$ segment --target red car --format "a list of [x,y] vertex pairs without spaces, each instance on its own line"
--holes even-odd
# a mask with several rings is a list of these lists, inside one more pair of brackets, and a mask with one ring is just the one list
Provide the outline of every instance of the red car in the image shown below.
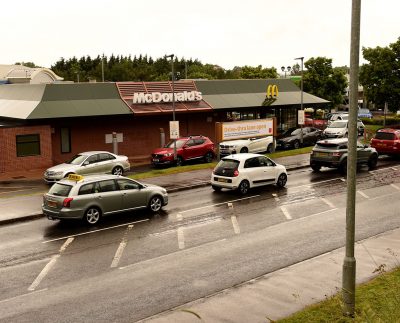
[[215,155],[214,150],[214,143],[208,138],[200,135],[194,136],[182,137],[176,140],[176,150],[177,158],[174,162],[174,141],[172,140],[164,147],[155,149],[152,153],[151,157],[151,161],[154,166],[169,165],[175,164],[178,166],[182,165],[185,162],[190,160],[201,159],[208,163],[212,162]]
[[400,130],[388,128],[380,129],[376,132],[374,137],[371,141],[371,146],[376,149],[379,154],[396,155],[400,155]]

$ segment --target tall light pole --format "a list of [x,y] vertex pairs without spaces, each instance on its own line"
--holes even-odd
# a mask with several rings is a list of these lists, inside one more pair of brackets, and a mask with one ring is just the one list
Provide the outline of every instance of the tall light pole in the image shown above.
[[101,66],[102,72],[102,81],[104,84],[104,53],[102,56],[102,62]]
[[[172,79],[172,103],[173,117],[173,121],[175,121],[175,105],[174,86],[175,86],[174,82],[175,78],[174,71],[174,54],[164,56],[167,58],[171,58]],[[177,159],[176,146],[176,141],[174,138],[174,159],[175,163]]]
[[285,66],[282,66],[281,69],[283,73],[284,71],[284,76],[286,79],[286,72],[290,72],[291,70],[291,66],[287,66],[285,69]]
[[352,0],[350,59],[350,80],[349,84],[350,90],[349,105],[349,129],[348,148],[347,171],[347,190],[346,213],[346,238],[345,255],[343,263],[342,282],[343,311],[344,315],[354,317],[355,311],[355,293],[356,271],[356,261],[354,253],[355,233],[356,176],[357,146],[357,122],[358,100],[358,83],[359,61],[360,39],[360,22],[361,0]]
[[[295,58],[295,60],[301,60],[301,111],[303,111],[303,65],[304,57],[297,57],[299,58]],[[303,144],[303,124],[301,124],[301,128],[300,139],[301,144]]]

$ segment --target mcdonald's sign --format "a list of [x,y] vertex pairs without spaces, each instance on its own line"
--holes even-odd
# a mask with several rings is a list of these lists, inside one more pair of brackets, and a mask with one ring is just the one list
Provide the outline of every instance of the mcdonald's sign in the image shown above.
[[276,99],[278,97],[279,93],[278,87],[277,85],[269,84],[267,88],[267,92],[266,97],[269,99]]

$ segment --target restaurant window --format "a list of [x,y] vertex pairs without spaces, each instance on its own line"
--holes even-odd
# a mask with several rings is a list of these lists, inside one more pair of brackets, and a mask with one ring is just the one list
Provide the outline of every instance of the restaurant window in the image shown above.
[[71,142],[70,129],[68,128],[61,128],[61,153],[70,153],[71,151]]
[[40,155],[40,135],[38,134],[30,134],[28,135],[17,135],[16,138],[16,145],[17,157],[34,156]]

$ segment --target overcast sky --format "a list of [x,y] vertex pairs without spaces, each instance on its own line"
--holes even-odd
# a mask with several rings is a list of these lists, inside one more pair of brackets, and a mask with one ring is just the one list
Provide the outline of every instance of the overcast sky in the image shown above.
[[[49,67],[61,58],[104,55],[148,55],[155,59],[172,53],[180,57],[197,59],[204,63],[216,64],[226,69],[246,65],[278,68],[295,64],[294,58],[304,56],[306,60],[311,57],[321,56],[332,58],[334,66],[349,65],[350,57],[351,0],[199,0],[75,0],[8,0],[1,3],[2,20],[0,64],[11,64],[22,61],[31,61],[40,66]],[[400,35],[400,0],[362,0],[361,11],[361,47],[386,46],[396,41]]]

